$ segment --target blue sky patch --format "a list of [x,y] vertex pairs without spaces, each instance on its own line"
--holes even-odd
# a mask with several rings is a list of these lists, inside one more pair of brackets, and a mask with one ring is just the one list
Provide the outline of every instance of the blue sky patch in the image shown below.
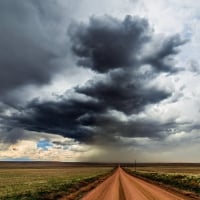
[[53,146],[53,144],[47,140],[40,140],[37,144],[37,148],[42,148],[44,150],[48,150],[49,147]]

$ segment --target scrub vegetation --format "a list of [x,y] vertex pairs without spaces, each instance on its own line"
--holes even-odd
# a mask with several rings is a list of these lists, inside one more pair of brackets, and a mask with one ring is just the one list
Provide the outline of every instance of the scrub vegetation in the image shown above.
[[149,165],[141,165],[135,168],[131,168],[127,169],[130,174],[146,178],[157,182],[163,184],[179,189],[186,191],[192,192],[197,194],[200,195],[200,164],[162,164],[155,164],[151,166]]
[[10,168],[0,167],[0,200],[23,200],[56,199],[63,196],[61,195],[66,195],[71,192],[73,188],[80,187],[94,181],[100,177],[109,173],[112,168],[106,167],[77,167],[79,166],[73,167],[64,167],[57,166],[48,168],[45,167],[29,168]]

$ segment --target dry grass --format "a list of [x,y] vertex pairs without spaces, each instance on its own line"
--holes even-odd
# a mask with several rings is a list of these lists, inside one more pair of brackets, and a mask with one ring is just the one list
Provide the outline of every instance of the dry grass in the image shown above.
[[200,195],[200,165],[198,164],[155,164],[153,165],[141,165],[136,168],[136,172],[135,173],[135,168],[128,168],[132,171],[130,173],[134,175],[140,176],[154,181],[167,185],[183,190],[193,192],[199,195]]
[[112,168],[98,167],[69,167],[47,168],[43,167],[38,169],[33,168],[13,169],[15,168],[10,169],[2,168],[0,170],[0,199],[30,199],[28,200],[35,199],[39,199],[36,197],[46,193],[62,191],[67,191],[73,183],[77,183],[83,180],[93,178],[101,174],[107,173]]

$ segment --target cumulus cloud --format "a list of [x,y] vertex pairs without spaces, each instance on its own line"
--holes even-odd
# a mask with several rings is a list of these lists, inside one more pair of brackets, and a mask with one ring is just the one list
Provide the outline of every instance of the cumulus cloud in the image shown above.
[[[194,1],[170,1],[157,0],[155,5],[148,0],[116,0],[110,1],[84,0],[78,3],[72,0],[61,1],[57,0],[42,1],[38,0],[23,0],[15,2],[11,0],[1,0],[0,5],[0,41],[1,45],[0,56],[0,149],[1,153],[6,152],[4,156],[14,157],[27,156],[33,159],[47,158],[65,160],[63,156],[58,157],[67,151],[66,159],[70,159],[74,156],[78,159],[98,160],[114,158],[116,162],[119,155],[125,158],[130,151],[131,158],[143,156],[146,160],[154,160],[172,156],[174,147],[186,148],[183,144],[196,144],[200,127],[198,120],[200,116],[199,107],[199,65],[198,61],[199,44],[199,17],[198,10],[199,4]],[[92,149],[85,148],[88,144]],[[32,146],[29,150],[27,146]]]
[[[170,71],[173,67],[167,64],[166,58],[177,53],[177,47],[183,44],[184,42],[178,35],[165,38],[160,37],[156,39],[153,34],[153,30],[150,28],[147,20],[139,17],[126,16],[124,20],[122,21],[107,15],[98,19],[94,17],[90,18],[89,24],[72,24],[69,31],[72,41],[72,50],[79,58],[77,63],[81,66],[88,67],[98,72],[107,72],[110,70],[118,68],[132,67],[136,68],[143,64],[150,64],[153,68],[164,71]],[[151,43],[148,56],[141,57],[141,55],[145,55],[145,46]],[[154,49],[156,45],[156,50]]]
[[145,106],[149,104],[157,103],[166,98],[170,96],[170,93],[164,90],[161,90],[154,87],[149,87],[148,85],[150,81],[145,78],[137,73],[132,72],[132,70],[120,70],[107,74],[105,79],[98,81],[93,81],[89,82],[87,86],[82,87],[75,90],[78,92],[90,96],[96,99],[109,109],[111,109],[123,112],[127,114],[131,114],[136,113],[144,109]]
[[60,148],[56,148],[56,146],[52,146],[47,148],[47,149],[38,148],[37,146],[37,142],[36,141],[26,140],[21,140],[17,142],[17,143],[9,145],[4,151],[0,152],[1,159],[10,160],[14,159],[18,159],[18,160],[22,159],[29,160],[27,159],[36,160],[56,161],[77,161],[83,152],[77,152],[73,150]]
[[[146,19],[136,17],[126,16],[123,20],[119,20],[110,16],[99,17],[94,17],[90,18],[89,24],[75,24],[71,25],[69,30],[72,41],[72,50],[78,58],[78,63],[95,71],[102,74],[99,78],[90,80],[85,85],[76,87],[71,90],[67,91],[55,101],[45,101],[35,100],[30,102],[15,115],[5,118],[7,126],[20,127],[30,131],[45,132],[63,135],[64,136],[86,144],[105,144],[118,142],[118,136],[129,137],[139,137],[162,138],[171,133],[171,128],[175,126],[173,121],[162,122],[150,120],[131,119],[131,115],[140,113],[149,105],[157,104],[171,96],[171,92],[167,91],[163,88],[159,88],[150,84],[154,78],[163,73],[173,74],[176,70],[165,58],[169,56],[172,61],[177,52],[175,49],[179,46],[183,44],[179,36],[159,37],[151,30]],[[124,121],[116,116],[110,115],[111,111],[122,113],[130,119]],[[152,50],[158,42],[156,38],[159,38],[159,48]]]
[[78,64],[85,67],[89,67],[96,71],[101,72],[106,72],[112,69],[130,66],[137,62],[136,58],[139,53],[143,43],[147,42],[151,38],[148,34],[149,30],[147,20],[135,17],[127,16],[124,21],[120,21],[110,16],[104,16],[106,17],[99,18],[91,17],[90,20],[89,25],[81,24],[75,24],[71,25],[69,32],[71,36],[72,40],[72,49],[75,54],[80,57]]

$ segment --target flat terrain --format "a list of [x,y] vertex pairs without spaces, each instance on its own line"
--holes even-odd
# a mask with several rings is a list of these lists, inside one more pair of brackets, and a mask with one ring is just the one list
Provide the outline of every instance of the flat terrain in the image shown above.
[[[176,163],[172,164],[152,163],[142,163],[136,165],[136,174],[134,164],[127,163],[120,164],[127,169],[129,173],[152,181],[160,184],[167,185],[180,189],[187,192],[185,193],[192,198],[180,196],[177,192],[170,193],[150,183],[129,175],[119,168],[116,173],[107,178],[114,167],[118,165],[115,163],[73,163],[51,162],[0,162],[0,200],[53,200],[57,199],[62,200],[79,200],[83,195],[87,194],[82,200],[102,200],[110,199],[121,200],[128,199],[132,200],[137,199],[167,200],[168,199],[200,199],[197,195],[200,195],[200,164],[183,164]],[[193,193],[198,194],[193,198]],[[169,189],[168,186],[163,188]],[[96,187],[93,191],[92,189]]]
[[189,195],[194,196],[199,196],[200,198],[200,164],[196,163],[163,163],[157,164],[153,163],[155,164],[138,164],[136,167],[136,172],[134,167],[126,169],[130,172],[128,173],[141,177],[146,178],[160,184],[162,184],[166,186],[175,188],[179,190],[181,190]]
[[[138,163],[136,166],[136,170],[142,172],[148,172],[165,173],[176,173],[183,174],[200,175],[200,164],[198,163],[142,163],[144,164]],[[134,164],[131,165],[134,166],[129,169],[135,170]],[[128,168],[130,166],[129,164]]]
[[102,174],[108,173],[113,168],[107,167],[99,167],[92,165],[79,164],[51,163],[52,162],[47,163],[43,162],[43,163],[35,162],[14,163],[0,162],[0,199],[11,200],[21,200],[44,199],[42,196],[46,194],[62,192],[67,192],[71,189],[71,185],[88,180],[91,181],[95,180],[95,178]]
[[114,174],[96,188],[89,193],[84,197],[83,196],[82,200],[186,200],[191,199],[178,194],[169,192],[153,184],[147,182],[138,178],[132,176],[128,174],[120,168],[118,168]]

